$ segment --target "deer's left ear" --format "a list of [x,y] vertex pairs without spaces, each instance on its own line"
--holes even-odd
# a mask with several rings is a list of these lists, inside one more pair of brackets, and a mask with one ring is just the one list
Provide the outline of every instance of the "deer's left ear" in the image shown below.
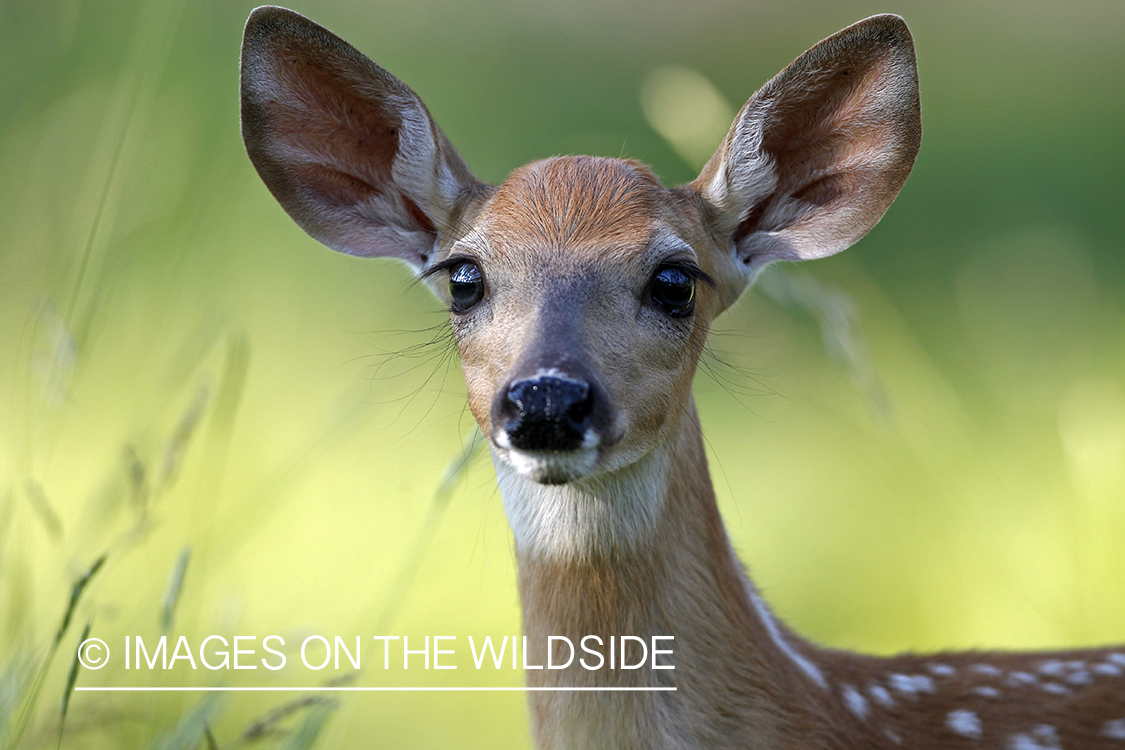
[[920,144],[921,131],[916,64],[911,36],[903,20],[893,14],[871,17],[845,29],[817,44],[764,86],[743,107],[724,141],[693,184],[709,206],[718,232],[728,239],[744,274],[774,260],[803,260],[824,257],[849,247],[875,225],[892,202],[909,174]]

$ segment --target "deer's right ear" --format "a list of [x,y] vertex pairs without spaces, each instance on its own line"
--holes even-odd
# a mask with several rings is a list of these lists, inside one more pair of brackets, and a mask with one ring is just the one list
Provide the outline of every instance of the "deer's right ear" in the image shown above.
[[431,259],[439,234],[450,226],[460,204],[485,186],[475,179],[412,90],[335,35],[298,14],[280,7],[255,8],[247,21],[242,49],[241,108],[243,139],[249,155],[261,178],[290,216],[310,235],[334,250],[361,256],[392,256],[406,261],[418,271]]

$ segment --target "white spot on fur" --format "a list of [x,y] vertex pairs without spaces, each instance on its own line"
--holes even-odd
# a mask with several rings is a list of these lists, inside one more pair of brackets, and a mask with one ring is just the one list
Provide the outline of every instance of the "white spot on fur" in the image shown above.
[[1061,746],[1057,731],[1052,725],[1037,725],[1031,732],[1012,735],[1008,740],[1006,747],[1010,750],[1061,750]]
[[1111,662],[1117,665],[1125,667],[1125,654],[1119,653],[1111,653],[1106,656],[1107,661]]
[[1061,684],[1054,682],[1049,682],[1041,685],[1042,690],[1049,693],[1059,695],[1069,695],[1072,691],[1067,687]]
[[1001,669],[989,664],[982,663],[980,664],[972,665],[971,670],[977,673],[992,676],[998,676],[1003,673]]
[[1084,686],[1092,683],[1093,679],[1088,671],[1083,670],[1074,672],[1067,677],[1066,680],[1069,684]]
[[980,739],[983,734],[983,725],[981,720],[975,712],[967,710],[954,710],[947,715],[946,720],[946,726],[952,731],[960,735],[974,739]]
[[849,709],[861,719],[866,719],[869,711],[868,703],[865,697],[851,685],[843,685],[842,688],[843,697]]
[[1033,674],[1022,671],[1016,671],[1009,674],[1006,680],[1006,685],[1013,687],[1032,685],[1038,683],[1038,678]]
[[884,730],[884,735],[893,742],[897,744],[901,744],[902,742],[901,737],[894,731],[890,729]]
[[748,585],[747,589],[752,603],[766,627],[771,638],[781,651],[815,682],[823,688],[827,688],[827,682],[821,670],[804,656],[796,651],[783,637],[775,619],[755,590]]
[[1125,740],[1125,718],[1108,721],[1103,726],[1102,735],[1110,739]]
[[1048,676],[1061,677],[1065,673],[1066,665],[1060,660],[1053,659],[1042,662],[1038,670],[1040,672]]
[[1118,677],[1123,674],[1122,668],[1110,663],[1100,663],[1095,665],[1090,669],[1095,673],[1100,675]]
[[876,702],[885,707],[891,707],[895,705],[894,698],[887,689],[877,684],[873,684],[868,687],[868,693]]
[[933,678],[923,675],[892,674],[888,679],[892,688],[900,692],[912,695],[922,692],[934,692]]
[[996,688],[989,686],[978,686],[973,689],[973,692],[984,697],[993,698],[998,698],[1001,696],[1001,692]]
[[955,668],[947,664],[939,663],[928,665],[928,670],[934,675],[946,677],[953,676],[956,672]]

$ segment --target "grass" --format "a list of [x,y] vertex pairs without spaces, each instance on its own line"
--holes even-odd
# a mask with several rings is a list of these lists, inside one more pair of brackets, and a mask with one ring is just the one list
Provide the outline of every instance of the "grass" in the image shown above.
[[[237,140],[234,74],[243,7],[144,3],[4,6],[0,34],[11,85],[0,96],[0,159],[7,175],[0,215],[0,624],[0,748],[353,747],[376,736],[385,747],[527,747],[527,717],[521,696],[349,697],[329,703],[316,696],[105,696],[71,692],[74,685],[286,684],[264,672],[178,674],[75,669],[76,646],[88,635],[119,645],[124,635],[283,634],[291,645],[307,634],[517,634],[520,625],[508,531],[452,359],[440,310],[395,266],[324,253],[290,225],[252,174]],[[814,266],[774,274],[718,324],[696,389],[720,501],[735,543],[774,605],[803,633],[827,644],[886,653],[908,648],[1081,646],[1121,640],[1125,463],[1125,276],[1118,252],[1122,98],[1072,66],[1116,76],[1119,44],[1085,36],[1081,60],[1053,54],[1037,33],[1082,34],[1088,13],[1067,21],[973,9],[981,29],[948,26],[957,10],[903,9],[919,40],[927,134],[918,168],[887,218],[855,251]],[[858,6],[823,6],[810,23],[776,16],[763,52],[721,43],[739,24],[681,37],[653,12],[608,46],[566,24],[539,44],[534,17],[481,15],[471,50],[456,15],[412,20],[397,6],[358,15],[346,3],[308,11],[341,28],[417,87],[477,170],[492,180],[528,157],[588,147],[654,161],[661,175],[689,178],[699,146],[665,143],[645,125],[641,91],[668,62],[703,72],[732,103],[809,43],[866,12]],[[435,675],[372,669],[311,677],[371,684],[437,684]],[[511,679],[458,670],[442,684]],[[460,54],[481,67],[449,65]],[[431,54],[437,38],[449,59]]]

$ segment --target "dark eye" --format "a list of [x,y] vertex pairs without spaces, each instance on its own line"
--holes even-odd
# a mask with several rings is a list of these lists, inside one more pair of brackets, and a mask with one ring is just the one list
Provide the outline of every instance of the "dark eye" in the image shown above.
[[482,274],[479,267],[474,263],[466,261],[455,266],[451,269],[449,277],[449,287],[453,311],[458,312],[465,312],[480,302],[484,295],[484,283]]
[[676,318],[686,317],[692,313],[694,306],[695,278],[683,269],[675,266],[664,266],[658,269],[652,280],[650,287],[650,293],[653,303],[670,316]]

